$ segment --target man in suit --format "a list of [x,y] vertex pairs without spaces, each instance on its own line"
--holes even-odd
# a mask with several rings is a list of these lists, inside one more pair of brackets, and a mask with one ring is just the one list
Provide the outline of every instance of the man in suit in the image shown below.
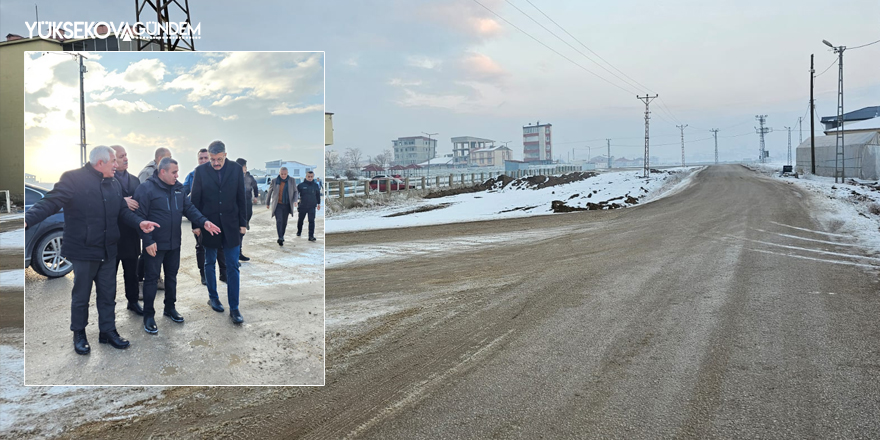
[[234,323],[239,324],[244,320],[239,310],[239,293],[240,289],[239,258],[241,236],[246,233],[246,209],[244,175],[240,165],[226,158],[225,144],[220,141],[214,141],[208,146],[209,162],[196,168],[193,180],[191,197],[192,205],[223,232],[209,237],[203,227],[195,232],[201,236],[206,255],[205,268],[209,298],[208,304],[216,311],[223,313],[224,309],[219,299],[214,265],[219,251],[225,253],[227,272],[227,293],[231,318]]
[[[132,228],[124,224],[119,224],[120,237],[117,245],[116,270],[118,274],[120,262],[123,270],[125,294],[127,301],[127,309],[132,311],[138,315],[143,315],[143,311],[138,302],[139,298],[139,286],[137,269],[141,246],[139,228]],[[126,149],[118,144],[110,147],[116,152],[117,166],[114,176],[120,184],[123,197],[129,209],[133,211],[137,211],[138,203],[133,198],[136,189],[141,182],[127,171],[129,163]]]
[[63,209],[65,214],[65,224],[61,255],[73,263],[74,279],[71,297],[71,326],[75,352],[82,355],[89,354],[90,349],[85,330],[88,323],[89,302],[93,284],[96,290],[96,303],[99,320],[99,342],[108,343],[116,349],[125,349],[131,344],[117,332],[115,321],[117,246],[120,234],[118,225],[120,221],[132,227],[138,227],[144,232],[151,232],[160,225],[145,220],[130,210],[122,195],[121,185],[114,177],[116,162],[115,151],[107,146],[98,146],[91,150],[88,163],[81,168],[65,172],[51,191],[28,210],[25,216],[25,227],[38,223]]
[[[156,172],[158,163],[165,157],[173,157],[170,149],[163,147],[158,147],[154,153],[154,159],[145,166],[138,174],[138,180],[143,183]],[[140,256],[138,263],[138,280],[143,282],[145,273],[143,256]],[[164,282],[160,275],[158,286],[159,290],[164,290]]]
[[288,175],[288,169],[282,166],[279,171],[279,176],[271,181],[267,194],[267,208],[275,219],[278,238],[277,242],[279,246],[283,246],[288,217],[293,216],[293,208],[298,200],[298,194],[295,180]]
[[[198,228],[194,228],[193,233],[196,243],[196,249],[197,263],[200,273],[201,281],[202,285],[207,285],[205,273],[205,250],[200,235],[196,234]],[[219,278],[221,282],[226,282],[226,274],[227,270],[225,256],[220,251],[217,255],[217,264],[219,265],[220,273]],[[195,169],[186,176],[183,186],[184,193],[187,197],[191,194],[192,184],[195,173]],[[203,148],[198,151],[197,160],[199,165],[209,162],[208,150]]]
[[163,314],[175,322],[182,323],[185,319],[176,310],[176,280],[180,262],[182,216],[186,216],[194,225],[201,227],[213,235],[221,231],[203,216],[184,195],[182,185],[177,180],[179,168],[177,161],[170,158],[163,158],[157,167],[157,174],[151,177],[136,190],[135,198],[139,205],[137,212],[140,216],[163,225],[163,228],[142,235],[145,252],[144,315],[144,328],[147,333],[158,334],[158,329],[154,318],[155,314],[154,304],[160,267],[164,268],[166,279]]

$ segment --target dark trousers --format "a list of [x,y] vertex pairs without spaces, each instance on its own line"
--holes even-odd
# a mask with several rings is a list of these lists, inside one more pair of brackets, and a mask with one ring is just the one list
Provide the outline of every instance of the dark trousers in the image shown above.
[[123,274],[125,290],[125,296],[128,302],[136,303],[138,301],[139,293],[138,276],[137,271],[139,258],[137,257],[122,259],[117,257],[116,274],[118,274],[119,267],[119,263],[122,263]]
[[315,225],[316,206],[306,207],[299,205],[298,210],[297,235],[301,234],[303,228],[304,220],[308,215],[308,224],[309,238],[314,237]]
[[214,260],[220,255],[225,255],[227,262],[227,297],[230,310],[237,310],[239,306],[240,276],[240,268],[239,257],[240,247],[237,246],[233,248],[224,248],[218,249],[206,248],[206,282],[210,299],[219,300],[217,288],[217,280],[215,276]]
[[[205,249],[202,245],[202,241],[201,236],[194,236],[196,240],[196,244],[197,262],[200,273],[201,276],[205,276]],[[217,264],[219,264],[220,269],[220,273],[226,274],[226,260],[225,256],[222,252],[217,255]]]
[[[137,259],[137,280],[140,281],[144,281],[145,277],[144,254],[145,256],[146,252],[142,252],[142,253]],[[161,275],[160,273],[160,277],[161,279]]]
[[99,319],[99,332],[108,332],[116,329],[115,320],[116,271],[115,259],[108,261],[70,260],[73,264],[74,278],[74,283],[72,291],[71,312],[71,324],[70,329],[73,331],[84,330],[88,323],[89,304],[93,282],[96,289],[96,303]]
[[144,316],[155,316],[154,303],[157,291],[157,285],[161,268],[164,267],[165,279],[164,305],[166,309],[173,309],[176,301],[176,279],[179,268],[180,260],[180,247],[170,250],[157,250],[155,258],[146,253],[143,256],[145,263],[145,278],[143,290],[144,304]]
[[[253,204],[251,203],[247,203],[246,206],[246,212],[247,228],[249,231],[249,222],[252,217],[253,213]],[[240,234],[241,238],[240,251],[241,254],[243,254],[242,249],[243,251],[243,239],[245,235],[246,234]],[[223,254],[222,253],[218,253],[218,257]]]
[[277,204],[274,214],[275,215],[278,238],[283,241],[285,232],[287,226],[288,218],[291,214],[291,208],[289,204]]

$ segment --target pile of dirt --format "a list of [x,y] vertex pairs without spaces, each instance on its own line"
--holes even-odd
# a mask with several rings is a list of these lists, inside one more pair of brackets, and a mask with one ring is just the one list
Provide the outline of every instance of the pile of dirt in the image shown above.
[[424,206],[414,209],[402,212],[390,214],[383,217],[387,218],[391,217],[395,217],[418,213],[432,211],[432,210],[441,209],[452,205],[452,203],[443,203],[436,205],[430,205]]
[[532,189],[537,190],[549,187],[557,186],[584,180],[599,175],[594,172],[575,172],[557,176],[530,176],[519,179],[514,184],[520,189]]
[[[556,200],[552,201],[551,208],[554,213],[560,213],[580,211],[605,210],[618,209],[633,205],[638,204],[638,199],[629,195],[617,197],[596,203],[588,202],[586,203],[586,207],[574,206],[568,205],[566,201]],[[623,200],[623,203],[611,203],[619,200]]]

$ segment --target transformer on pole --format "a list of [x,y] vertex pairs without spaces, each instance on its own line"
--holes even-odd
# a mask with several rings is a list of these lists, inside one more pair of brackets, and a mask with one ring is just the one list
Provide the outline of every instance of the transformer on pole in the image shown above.
[[649,122],[650,116],[649,105],[651,101],[659,96],[657,93],[653,96],[646,95],[642,96],[637,95],[637,98],[644,102],[646,107],[645,110],[645,149],[643,167],[644,165],[644,177],[648,177],[650,172],[649,163]]

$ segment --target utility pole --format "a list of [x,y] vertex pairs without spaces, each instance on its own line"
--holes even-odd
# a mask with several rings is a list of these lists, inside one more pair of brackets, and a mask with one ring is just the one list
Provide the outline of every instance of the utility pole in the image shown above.
[[637,95],[637,98],[645,103],[646,108],[645,111],[645,144],[644,163],[643,161],[644,169],[644,176],[646,179],[649,175],[650,170],[649,165],[649,122],[650,116],[649,105],[651,101],[659,96],[657,93],[653,97],[646,94],[645,96],[641,96]]
[[431,164],[430,162],[434,157],[436,153],[435,153],[431,137],[440,133],[432,133],[422,132],[423,134],[428,135],[428,158],[427,177],[429,181],[430,175],[430,168]]
[[611,139],[609,138],[610,139],[606,139],[607,143],[607,157],[608,169],[610,170],[612,167],[611,149],[611,145],[610,144]]
[[787,161],[787,165],[791,165],[792,164],[791,151],[791,127],[786,126],[783,128],[786,128],[788,132],[788,144]]
[[798,120],[799,138],[799,145],[803,142],[802,137],[802,117],[799,117]]
[[682,156],[682,167],[686,166],[685,165],[685,154],[684,133],[684,128],[688,126],[689,125],[685,124],[683,125],[676,125],[677,128],[680,128],[681,132],[681,136]]
[[838,176],[841,183],[845,180],[844,136],[843,125],[844,121],[843,83],[843,54],[846,48],[845,46],[834,46],[826,40],[823,40],[823,43],[832,48],[835,54],[838,54],[839,62],[838,97],[837,129],[835,163],[835,183],[838,183]]
[[86,138],[85,112],[84,93],[84,74],[86,70],[83,63],[83,54],[77,54],[75,55],[79,60],[80,97],[80,123],[81,141],[80,145],[81,149],[81,166],[85,166],[87,161],[86,148],[87,143]]
[[719,162],[718,157],[718,147],[717,134],[719,130],[720,129],[710,129],[710,132],[712,132],[714,137],[715,145],[715,162],[716,166]]
[[816,174],[815,153],[815,110],[814,93],[813,95],[815,73],[814,66],[814,55],[811,53],[810,84],[810,115],[811,123],[810,121],[811,137],[811,172],[814,176]]
[[760,143],[759,158],[761,163],[765,163],[765,155],[766,157],[765,148],[765,134],[772,132],[772,128],[764,127],[766,121],[767,115],[756,115],[756,119],[760,122],[760,129],[757,127],[755,127],[756,131],[760,136]]

